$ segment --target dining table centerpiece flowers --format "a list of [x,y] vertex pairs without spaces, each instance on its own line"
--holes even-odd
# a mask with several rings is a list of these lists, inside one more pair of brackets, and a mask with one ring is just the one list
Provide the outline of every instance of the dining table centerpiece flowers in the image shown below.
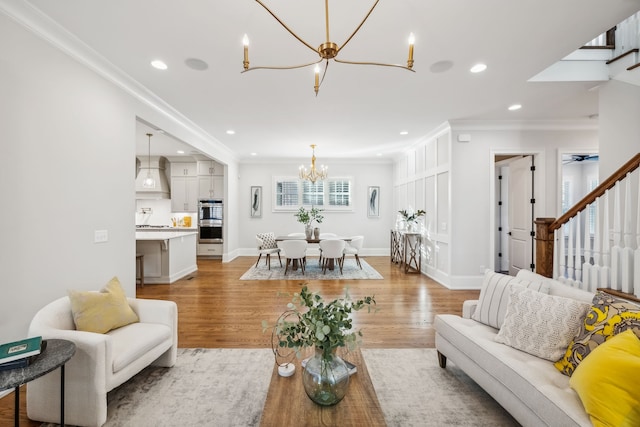
[[297,218],[297,221],[305,225],[305,234],[307,239],[311,238],[313,234],[313,223],[315,222],[321,224],[324,218],[321,212],[324,210],[313,207],[311,209],[307,209],[301,206],[297,212],[293,215]]
[[328,406],[337,404],[346,394],[349,382],[349,369],[342,358],[337,353],[337,349],[343,347],[353,351],[361,342],[362,330],[353,330],[352,313],[366,308],[369,313],[376,304],[374,295],[353,300],[346,288],[344,296],[328,302],[317,292],[310,291],[304,282],[300,291],[294,293],[292,299],[287,305],[287,309],[271,327],[267,321],[262,322],[263,332],[271,330],[273,335],[272,344],[277,364],[279,358],[302,358],[304,349],[314,347],[314,354],[303,362],[302,382],[306,393],[311,400],[320,405]]
[[417,222],[418,218],[425,215],[426,211],[422,210],[422,209],[415,211],[410,207],[407,209],[397,211],[406,225],[408,231],[413,232],[418,231],[418,224]]

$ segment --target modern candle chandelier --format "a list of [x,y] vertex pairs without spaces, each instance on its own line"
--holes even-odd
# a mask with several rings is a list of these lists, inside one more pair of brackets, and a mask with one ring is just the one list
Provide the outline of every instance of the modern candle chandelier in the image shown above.
[[316,162],[315,151],[316,144],[309,145],[313,151],[311,162],[310,170],[307,170],[302,164],[299,168],[299,179],[307,180],[314,184],[318,180],[323,180],[327,178],[328,174],[328,167],[321,165],[319,169],[316,169],[315,162]]
[[[360,29],[378,4],[379,0],[376,0],[362,21],[353,32],[341,46],[331,41],[329,33],[329,13],[328,0],[325,0],[325,9],[326,41],[316,48],[312,46],[296,34],[260,0],[255,0],[266,10],[294,37],[303,44],[315,52],[320,56],[319,60],[303,64],[288,66],[266,66],[250,67],[248,52],[249,40],[246,33],[243,38],[244,51],[243,72],[259,69],[295,69],[315,65],[314,70],[315,77],[314,86],[316,97],[326,75],[330,58],[339,63],[362,65],[371,65],[393,67],[404,69],[409,71],[416,72],[412,68],[414,63],[413,56],[413,52],[415,39],[412,32],[409,37],[409,51],[407,65],[370,62],[361,62],[342,60],[338,59],[337,56],[342,48],[344,48],[348,43]],[[320,80],[320,63],[325,60],[324,70]]]

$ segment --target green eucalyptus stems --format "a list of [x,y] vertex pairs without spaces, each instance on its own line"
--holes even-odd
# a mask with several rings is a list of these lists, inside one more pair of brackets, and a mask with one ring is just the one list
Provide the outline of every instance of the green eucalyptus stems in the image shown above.
[[303,224],[307,225],[311,225],[315,220],[318,224],[322,223],[323,215],[321,215],[322,209],[312,207],[309,211],[303,207],[299,207],[301,208],[293,215],[297,217],[297,221]]
[[[358,300],[352,300],[346,288],[344,297],[336,299],[328,303],[317,293],[309,291],[306,284],[302,284],[302,290],[294,294],[291,302],[287,304],[288,310],[281,315],[273,328],[274,335],[277,339],[277,346],[281,349],[290,349],[300,358],[302,348],[314,346],[323,351],[323,358],[330,359],[333,351],[339,347],[346,347],[351,350],[356,348],[362,335],[362,331],[352,331],[352,320],[349,315],[366,307],[369,313],[376,302],[374,296],[368,296]],[[268,330],[270,326],[267,322],[263,320],[263,331]],[[275,347],[274,352],[279,353]]]

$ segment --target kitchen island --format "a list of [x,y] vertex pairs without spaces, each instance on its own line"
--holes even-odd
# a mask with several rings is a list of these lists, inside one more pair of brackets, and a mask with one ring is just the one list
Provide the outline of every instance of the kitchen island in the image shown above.
[[196,255],[197,241],[197,231],[173,231],[169,229],[156,230],[138,229],[136,233],[136,253],[144,255],[144,284],[170,284],[197,270]]

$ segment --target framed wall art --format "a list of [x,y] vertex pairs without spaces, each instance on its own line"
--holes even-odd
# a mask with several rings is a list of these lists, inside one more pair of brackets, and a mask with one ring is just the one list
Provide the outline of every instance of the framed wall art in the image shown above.
[[369,186],[368,189],[367,207],[368,217],[380,217],[380,204],[379,200],[380,196],[380,186]]
[[250,217],[255,218],[260,218],[262,215],[262,186],[251,186],[251,210]]

